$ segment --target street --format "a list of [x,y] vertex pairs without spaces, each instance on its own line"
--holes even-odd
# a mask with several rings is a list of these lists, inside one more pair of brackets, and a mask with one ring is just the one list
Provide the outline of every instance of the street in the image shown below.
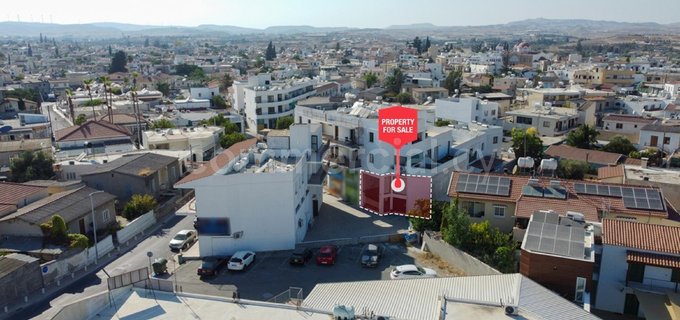
[[153,258],[164,257],[170,260],[175,253],[171,252],[168,246],[170,239],[179,231],[183,229],[193,229],[193,214],[188,215],[184,212],[172,215],[163,222],[162,228],[116,259],[95,274],[88,275],[67,287],[57,296],[43,303],[34,305],[16,314],[16,319],[27,319],[31,318],[40,319],[46,318],[57,313],[62,306],[67,305],[85,297],[108,290],[106,281],[107,275],[114,276],[133,270],[149,266],[149,259],[146,255],[149,251],[153,253]]
[[62,113],[55,110],[57,108],[58,104],[54,102],[43,102],[41,105],[41,113],[48,116],[51,122],[53,132],[55,132],[68,127],[72,126],[72,124]]

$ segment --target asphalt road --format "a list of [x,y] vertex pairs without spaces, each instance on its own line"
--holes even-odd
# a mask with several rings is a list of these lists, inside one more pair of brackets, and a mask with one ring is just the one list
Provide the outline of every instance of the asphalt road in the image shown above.
[[104,267],[94,274],[90,274],[78,281],[64,288],[58,295],[43,303],[35,305],[15,315],[15,319],[27,319],[31,318],[42,319],[57,313],[62,306],[67,305],[85,297],[98,293],[107,291],[107,274],[113,276],[144,267],[149,266],[149,259],[146,255],[149,251],[153,253],[153,258],[163,257],[168,258],[172,257],[175,253],[171,252],[168,246],[170,239],[179,231],[183,229],[193,229],[193,215],[181,214],[171,215],[162,225],[162,228]]
[[56,131],[72,126],[72,124],[60,113],[55,111],[54,109],[58,103],[52,102],[43,102],[41,105],[41,113],[48,116],[51,121],[52,125],[52,131]]

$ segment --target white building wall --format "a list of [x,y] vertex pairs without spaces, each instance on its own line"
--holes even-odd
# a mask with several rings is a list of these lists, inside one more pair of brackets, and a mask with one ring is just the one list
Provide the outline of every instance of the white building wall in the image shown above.
[[205,87],[200,87],[198,88],[190,88],[190,95],[192,99],[210,99],[214,96],[219,95],[219,88],[217,87],[213,88]]
[[[651,146],[652,135],[657,137],[657,144],[652,147],[662,148],[667,151],[671,150],[673,151],[680,147],[680,133],[659,132],[642,130],[641,129],[639,137],[639,145],[641,149]],[[670,140],[668,144],[663,144],[664,138],[669,138]]]
[[447,99],[435,99],[435,107],[436,117],[447,120],[453,120],[464,123],[469,123],[474,121],[491,124],[495,123],[498,117],[499,109],[498,103],[485,101],[475,98],[451,98]]
[[[619,133],[630,134],[634,134],[638,133],[645,124],[620,121],[610,120],[604,120],[604,131]],[[617,124],[621,124],[622,128],[617,128]]]
[[626,262],[626,254],[627,248],[617,246],[603,245],[602,260],[600,270],[605,272],[600,272],[598,282],[596,304],[597,309],[605,310],[618,313],[623,313],[625,294],[622,289],[624,289],[628,265]]

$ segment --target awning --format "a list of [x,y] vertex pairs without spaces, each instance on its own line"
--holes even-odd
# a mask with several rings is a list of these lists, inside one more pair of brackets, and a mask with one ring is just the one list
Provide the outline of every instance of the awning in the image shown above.
[[627,262],[641,263],[647,265],[670,268],[680,269],[680,257],[660,254],[642,252],[629,250],[627,253]]

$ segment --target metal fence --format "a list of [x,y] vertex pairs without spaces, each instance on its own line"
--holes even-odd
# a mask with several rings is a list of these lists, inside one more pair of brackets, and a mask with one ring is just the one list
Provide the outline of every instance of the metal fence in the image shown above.
[[290,287],[289,289],[273,297],[266,302],[269,302],[283,304],[291,304],[300,307],[303,300],[303,289],[298,287]]

